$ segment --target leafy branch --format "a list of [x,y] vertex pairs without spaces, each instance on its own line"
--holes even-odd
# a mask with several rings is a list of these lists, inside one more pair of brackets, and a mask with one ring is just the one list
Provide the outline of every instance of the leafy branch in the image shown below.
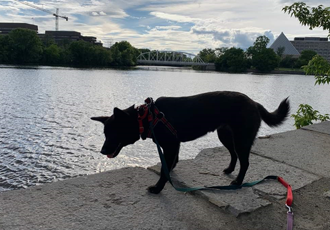
[[323,5],[320,5],[316,7],[310,7],[305,4],[307,3],[302,2],[299,2],[295,3],[290,6],[285,6],[282,10],[286,13],[288,12],[290,15],[296,17],[302,25],[307,26],[309,26],[310,31],[314,28],[321,27],[325,30],[329,30],[330,28],[330,7],[325,7],[324,9]]
[[322,115],[318,113],[320,112],[318,111],[313,109],[312,106],[311,106],[307,104],[300,104],[299,108],[296,114],[292,114],[291,116],[295,119],[295,125],[297,129],[301,128],[301,127],[313,124],[312,120],[313,121],[326,121],[330,119],[329,114]]
[[308,65],[304,66],[303,65],[303,70],[307,73],[305,74],[310,74],[315,75],[315,79],[316,79],[315,85],[318,84],[318,85],[323,84],[329,84],[330,82],[330,66],[329,62],[322,57],[318,55],[316,55],[309,61]]

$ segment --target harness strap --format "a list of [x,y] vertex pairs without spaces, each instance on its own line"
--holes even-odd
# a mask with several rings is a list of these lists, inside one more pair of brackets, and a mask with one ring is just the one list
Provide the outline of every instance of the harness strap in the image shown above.
[[[156,106],[153,106],[153,111],[155,114],[155,118],[153,119],[152,126],[153,128],[161,121],[171,132],[174,136],[177,136],[177,132],[173,126],[171,124],[165,117],[165,115],[161,112],[159,110]],[[151,129],[149,129],[148,136],[148,137],[152,137]]]
[[[171,124],[165,117],[164,113],[160,112],[158,108],[155,105],[152,98],[148,98],[145,100],[145,104],[142,105],[137,108],[138,115],[139,133],[143,140],[147,138],[147,137],[151,138],[152,136],[150,125],[151,125],[153,129],[159,122],[162,122],[169,130],[174,136],[177,136],[177,132],[173,126]],[[149,130],[147,134],[148,135],[144,134],[145,130],[143,123],[143,119],[147,119],[150,124],[149,126]],[[142,115],[141,113],[142,110]]]
[[[147,117],[148,113],[148,107],[146,105],[142,105],[137,108],[138,115],[139,131],[140,135],[142,135],[144,131],[143,120]],[[141,116],[140,111],[143,111],[143,113]]]

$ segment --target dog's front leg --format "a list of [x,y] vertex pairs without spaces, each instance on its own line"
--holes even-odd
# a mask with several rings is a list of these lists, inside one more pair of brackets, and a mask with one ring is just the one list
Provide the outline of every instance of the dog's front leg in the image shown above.
[[[178,162],[178,157],[180,145],[180,142],[176,142],[178,143],[172,143],[162,146],[163,148],[165,160],[169,171],[170,171],[175,167],[177,162]],[[150,193],[157,194],[161,192],[165,185],[168,180],[165,174],[162,165],[160,178],[156,184],[157,185],[151,186],[147,189]]]

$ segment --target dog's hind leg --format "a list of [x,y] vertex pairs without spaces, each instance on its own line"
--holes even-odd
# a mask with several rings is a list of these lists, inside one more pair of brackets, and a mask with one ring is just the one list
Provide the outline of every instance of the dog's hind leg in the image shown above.
[[235,168],[237,161],[237,156],[235,148],[234,140],[232,132],[229,126],[225,126],[218,129],[217,132],[219,139],[224,146],[229,150],[231,156],[231,160],[229,166],[225,169],[222,171],[226,174],[229,174],[233,172]]
[[[167,145],[164,145],[162,146],[164,153],[165,160],[169,171],[171,171],[176,165],[178,161],[178,157],[180,146],[180,142],[175,142],[177,143],[171,143]],[[151,193],[157,194],[161,192],[165,185],[168,180],[163,170],[163,166],[162,166],[160,178],[156,185],[148,187],[148,191]]]
[[235,148],[238,158],[240,162],[240,168],[239,173],[234,181],[231,182],[231,184],[236,185],[241,185],[244,179],[246,173],[249,166],[249,157],[251,148],[253,144],[254,138],[252,138],[252,135],[245,135],[245,136],[241,134],[234,137]]

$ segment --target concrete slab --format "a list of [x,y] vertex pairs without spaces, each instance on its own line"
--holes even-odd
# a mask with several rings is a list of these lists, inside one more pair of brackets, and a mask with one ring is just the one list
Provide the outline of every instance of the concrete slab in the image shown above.
[[303,130],[308,130],[322,133],[330,135],[330,121],[325,121],[327,122],[323,122],[316,124],[315,124],[308,126],[302,127]]
[[[193,160],[180,161],[172,174],[173,181],[178,182],[178,187],[197,187],[204,186],[227,185],[233,180],[238,173],[239,167],[229,176],[222,173],[222,170],[228,166],[230,159],[230,155],[227,149],[223,147],[219,148],[208,149],[204,150]],[[281,184],[276,181],[268,181],[262,184],[257,185],[252,188],[244,188],[239,190],[219,191],[198,191],[197,193],[219,207],[229,210],[233,214],[237,216],[243,213],[247,213],[271,204],[269,200],[264,198],[265,196],[279,199],[286,197],[286,190]],[[302,187],[321,178],[320,177],[303,171],[294,167],[259,156],[251,154],[250,161],[250,167],[245,178],[245,182],[249,182],[261,179],[269,175],[279,175],[289,182],[294,190]],[[155,171],[159,171],[159,165],[151,169]]]
[[330,135],[328,135],[303,129],[302,129],[276,134],[264,139],[257,139],[252,149],[252,153],[294,166],[314,174],[330,177],[330,156],[329,152],[330,148]]
[[100,229],[214,229],[219,228],[228,230],[225,226],[232,221],[230,214],[222,213],[215,207],[211,207],[208,203],[189,194],[180,193],[167,186],[162,193],[157,195],[149,194],[146,189],[157,181],[157,175],[145,169],[139,168],[127,168],[48,184],[21,190],[8,191],[0,193],[0,230],[55,229],[91,229],[95,230]]

